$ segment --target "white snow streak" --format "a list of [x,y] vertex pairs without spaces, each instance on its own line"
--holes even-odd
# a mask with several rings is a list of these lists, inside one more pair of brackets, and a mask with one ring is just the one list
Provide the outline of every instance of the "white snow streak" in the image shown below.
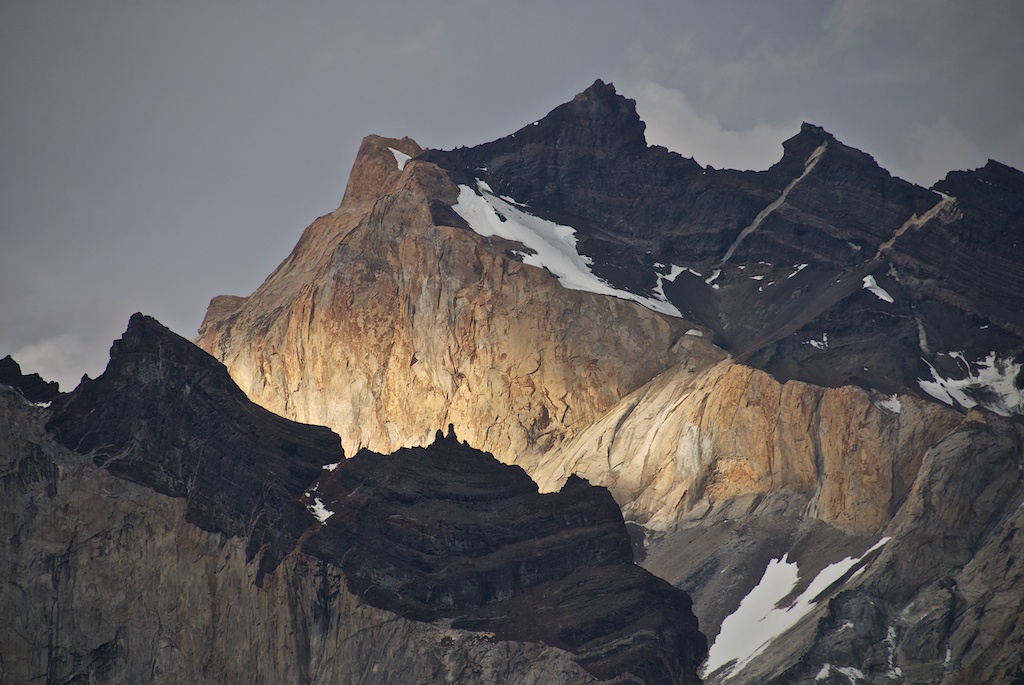
[[896,638],[896,630],[894,626],[889,626],[887,630],[887,635],[885,639],[885,643],[888,653],[888,664],[889,668],[886,675],[891,680],[896,680],[902,677],[902,671],[900,667],[896,666],[895,662]]
[[843,577],[865,557],[887,543],[890,538],[885,537],[857,558],[847,557],[822,569],[806,588],[789,606],[780,608],[778,604],[794,590],[799,578],[798,564],[788,562],[788,553],[777,559],[770,560],[760,581],[741,602],[738,608],[723,621],[720,631],[710,650],[702,671],[704,678],[724,668],[721,680],[727,680],[737,674],[752,660],[766,649],[773,641],[795,625],[814,608],[817,597]]
[[529,265],[544,268],[557,277],[562,286],[568,289],[587,291],[634,301],[654,311],[681,318],[681,313],[664,297],[663,280],[673,280],[683,269],[674,266],[669,276],[659,275],[655,295],[646,297],[615,288],[591,272],[592,259],[578,253],[576,247],[575,229],[538,218],[524,211],[523,206],[513,200],[496,197],[485,182],[478,180],[479,193],[461,184],[458,202],[453,208],[470,226],[476,233],[485,236],[494,235],[523,244],[535,254],[523,254],[523,262]]
[[318,496],[314,498],[314,504],[306,507],[320,522],[321,525],[325,524],[327,519],[335,513],[335,512],[328,510],[320,498]]
[[876,406],[895,414],[901,413],[901,403],[897,394],[893,394],[886,399],[875,402]]
[[338,466],[339,466],[340,462],[335,462],[337,463],[332,463],[326,464],[322,466],[322,470],[331,471],[335,470]]
[[892,297],[886,290],[879,286],[872,275],[868,275],[863,278],[863,288],[869,290],[880,299],[893,304],[894,300]]
[[951,379],[942,377],[932,365],[928,364],[932,374],[932,380],[918,379],[919,386],[931,396],[951,406],[957,404],[966,409],[981,406],[1003,416],[1010,416],[1014,414],[1024,414],[1024,394],[1016,385],[1016,379],[1022,367],[1010,359],[999,359],[994,351],[983,360],[975,362],[973,370],[962,352],[951,352],[947,355],[958,360],[966,367],[967,375],[964,379]]
[[394,148],[389,147],[388,149],[391,151],[395,158],[399,170],[404,170],[405,163],[412,158],[408,155]]
[[827,333],[823,333],[822,341],[812,340],[808,340],[803,344],[808,344],[814,348],[819,350],[823,350],[829,347],[828,338]]
[[834,670],[847,678],[851,685],[855,685],[861,680],[865,679],[864,673],[859,669],[855,667],[837,667],[830,664],[826,663],[818,673],[815,678],[815,682],[826,680],[833,670]]

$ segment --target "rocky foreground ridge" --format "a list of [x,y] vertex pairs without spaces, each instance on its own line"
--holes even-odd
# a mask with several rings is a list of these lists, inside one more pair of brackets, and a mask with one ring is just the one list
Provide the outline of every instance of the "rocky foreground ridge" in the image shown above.
[[0,387],[0,469],[4,580],[0,586],[1,682],[494,683],[697,682],[696,670],[707,650],[686,594],[633,564],[630,540],[618,509],[608,492],[574,477],[559,492],[543,495],[523,472],[440,433],[432,445],[384,456],[364,450],[346,460],[337,435],[325,428],[294,423],[252,404],[231,381],[222,365],[151,318],[134,315],[124,336],[114,343],[106,372],[42,408],[11,386]]
[[994,162],[977,171],[952,173],[932,190],[905,183],[819,127],[807,125],[784,145],[783,159],[766,172],[719,171],[646,143],[633,103],[600,81],[546,117],[497,142],[450,151],[423,150],[410,139],[365,138],[340,207],[307,228],[294,251],[251,296],[214,298],[197,338],[255,402],[293,419],[331,426],[346,446],[390,453],[427,442],[450,423],[466,442],[522,467],[546,490],[558,489],[574,472],[608,488],[634,530],[646,567],[693,596],[695,611],[712,645],[703,673],[711,683],[1008,682],[1024,677],[1020,529],[1023,502],[1020,367],[1024,336],[1024,174]]

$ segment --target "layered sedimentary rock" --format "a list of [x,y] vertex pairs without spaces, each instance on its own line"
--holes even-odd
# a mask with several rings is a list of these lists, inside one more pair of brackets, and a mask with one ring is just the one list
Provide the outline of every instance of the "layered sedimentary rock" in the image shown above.
[[637,678],[650,683],[691,682],[707,648],[685,594],[634,565],[627,530],[609,494],[576,478],[558,493],[543,496],[523,472],[442,435],[432,446],[386,457],[364,451],[346,461],[336,433],[282,419],[249,402],[214,359],[145,316],[135,315],[123,337],[114,344],[107,371],[43,410],[3,388],[2,427],[5,555],[3,681],[165,682],[600,682]]
[[994,162],[974,172],[954,172],[931,191],[893,177],[864,152],[848,147],[820,127],[805,123],[798,134],[784,143],[784,157],[764,173],[716,170],[644,142],[644,127],[630,102],[600,81],[541,120],[495,142],[449,151],[426,151],[419,157],[437,164],[460,184],[486,183],[496,196],[509,196],[535,214],[575,228],[579,252],[592,260],[593,272],[622,289],[649,294],[660,288],[681,313],[713,333],[716,342],[740,360],[767,370],[781,380],[797,379],[829,386],[852,384],[893,392],[923,392],[918,379],[932,380],[932,368],[943,378],[969,381],[968,398],[929,393],[966,409],[980,402],[1004,414],[1024,412],[1019,392],[993,399],[985,363],[994,352],[993,366],[1010,364],[1024,352],[1024,298],[1019,253],[1024,241],[1024,173]]

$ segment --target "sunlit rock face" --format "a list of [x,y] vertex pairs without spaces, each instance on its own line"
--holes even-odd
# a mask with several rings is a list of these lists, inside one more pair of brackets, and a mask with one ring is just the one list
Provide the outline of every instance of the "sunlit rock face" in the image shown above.
[[[708,682],[1011,682],[1023,668],[1019,623],[1021,565],[1012,547],[1019,527],[1024,303],[1019,252],[1023,239],[1024,174],[994,162],[976,171],[954,172],[930,190],[893,177],[868,156],[809,123],[784,144],[783,159],[764,173],[716,170],[647,143],[633,104],[600,81],[544,118],[492,143],[449,151],[422,150],[410,139],[365,139],[340,208],[309,226],[293,252],[252,296],[215,298],[197,338],[256,402],[288,417],[332,427],[350,453],[362,446],[384,453],[427,443],[450,423],[462,439],[524,469],[546,491],[557,491],[575,473],[608,488],[625,515],[646,568],[690,593],[713,654],[703,674]],[[780,632],[759,631],[753,610],[771,568],[793,582],[761,615]]]
[[331,426],[349,451],[365,447],[381,452],[428,443],[437,429],[453,424],[459,436],[507,461],[528,450],[542,451],[584,427],[647,380],[681,360],[678,343],[689,326],[628,301],[560,287],[549,272],[523,265],[511,252],[520,245],[477,235],[452,208],[460,191],[437,166],[412,160],[399,170],[393,148],[418,153],[415,143],[370,137],[363,143],[341,208],[310,225],[294,251],[254,294],[244,299],[214,301],[196,342],[224,362],[240,387],[257,403],[293,419]]
[[38,676],[57,682],[160,682],[577,683],[613,682],[692,683],[707,650],[686,594],[635,565],[623,516],[607,491],[574,477],[558,492],[542,496],[525,472],[440,433],[431,445],[386,456],[362,451],[346,461],[336,434],[325,428],[294,423],[250,403],[216,360],[146,316],[134,315],[124,336],[114,343],[106,372],[41,409],[10,388],[0,387],[0,439],[4,493],[1,522],[6,540],[2,651],[5,682],[29,682]]

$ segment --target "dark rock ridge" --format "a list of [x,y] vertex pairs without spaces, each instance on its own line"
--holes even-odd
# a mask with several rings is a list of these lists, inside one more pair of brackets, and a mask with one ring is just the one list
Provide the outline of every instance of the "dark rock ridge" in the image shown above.
[[571,651],[588,671],[605,680],[629,673],[647,683],[676,682],[682,673],[694,673],[707,653],[687,596],[634,564],[630,540],[617,505],[605,489],[598,489],[573,476],[559,492],[539,496],[536,484],[518,467],[505,465],[441,433],[430,447],[402,449],[386,457],[364,450],[321,478],[316,494],[332,514],[322,531],[305,542],[304,551],[328,559],[339,559],[351,590],[376,605],[417,620],[454,619],[453,627],[494,633],[499,638],[542,642]]
[[9,355],[0,360],[0,384],[16,388],[25,398],[32,402],[39,403],[50,402],[60,394],[58,382],[52,381],[47,382],[38,373],[28,374],[22,374],[21,366]]
[[259,556],[259,580],[295,548],[301,535],[311,526],[311,518],[298,497],[317,478],[322,464],[340,461],[344,457],[338,438],[330,429],[291,422],[251,403],[232,381],[220,363],[150,317],[134,314],[123,337],[113,343],[109,365],[99,378],[86,382],[51,406],[53,416],[46,426],[60,444],[79,453],[91,455],[94,462],[119,477],[150,487],[161,494],[187,499],[186,520],[205,530],[247,539],[247,561]]
[[[619,288],[650,295],[673,264],[691,269],[662,284],[666,295],[685,317],[711,329],[717,342],[740,360],[767,370],[780,380],[797,379],[828,386],[855,384],[885,391],[923,393],[918,379],[931,379],[931,366],[948,378],[964,378],[969,370],[946,353],[961,352],[972,365],[994,352],[1000,360],[1020,360],[1024,345],[1024,174],[995,162],[974,172],[953,172],[931,191],[891,176],[867,154],[847,146],[820,127],[804,124],[798,134],[784,143],[783,159],[765,172],[717,170],[645,142],[644,129],[632,101],[619,96],[612,85],[598,82],[542,119],[500,140],[470,148],[425,152],[418,156],[447,170],[455,182],[475,188],[477,179],[486,182],[497,195],[509,195],[538,216],[576,228],[579,252],[593,259],[593,272]],[[868,276],[894,300],[890,303],[864,287]]]
[[[634,565],[628,535],[619,510],[607,491],[573,478],[560,492],[543,495],[520,468],[505,465],[449,436],[425,448],[405,450],[387,457],[364,450],[346,461],[337,436],[326,428],[293,423],[250,403],[216,360],[146,316],[135,314],[124,336],[114,343],[106,372],[53,403],[46,430],[59,442],[115,476],[186,501],[184,518],[204,530],[246,540],[246,563],[257,563],[255,582],[262,586],[286,561],[301,553],[340,569],[348,590],[370,605],[421,622],[449,619],[455,628],[491,633],[498,639],[546,644],[570,651],[581,666],[600,679],[636,678],[649,683],[697,682],[695,673],[707,650],[686,594]],[[333,513],[322,526],[307,508],[317,499]],[[334,619],[322,614],[318,619],[325,627]]]

